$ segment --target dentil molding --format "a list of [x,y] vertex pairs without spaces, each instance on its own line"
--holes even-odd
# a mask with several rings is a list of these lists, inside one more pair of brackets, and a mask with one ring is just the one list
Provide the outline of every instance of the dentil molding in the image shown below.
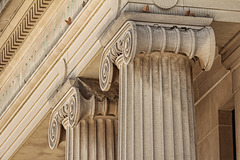
[[212,28],[208,26],[200,27],[199,28],[188,26],[179,26],[162,24],[140,23],[131,21],[127,21],[123,26],[112,39],[107,45],[104,50],[101,61],[100,68],[99,80],[100,86],[103,91],[108,91],[113,81],[113,70],[115,66],[120,67],[121,63],[125,63],[127,64],[131,63],[138,54],[143,54],[148,55],[155,51],[162,53],[167,52],[172,52],[176,54],[182,54],[186,56],[191,59],[192,58],[197,57],[202,64],[202,70],[209,70],[213,64],[215,53],[215,47],[216,45],[214,32]]

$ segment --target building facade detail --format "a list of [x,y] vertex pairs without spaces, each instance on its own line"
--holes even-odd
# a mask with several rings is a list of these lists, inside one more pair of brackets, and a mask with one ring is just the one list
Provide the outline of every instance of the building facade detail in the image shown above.
[[1,49],[0,52],[1,57],[0,62],[0,74],[2,71],[15,54],[16,52],[21,46],[31,31],[35,26],[39,20],[45,12],[52,2],[52,0],[35,0],[32,5],[26,13],[23,19],[9,37]]
[[0,1],[0,160],[39,159],[81,160],[85,159],[120,160],[177,160],[240,159],[240,18],[240,0],[225,1],[169,0],[4,0]]
[[[18,65],[11,75],[9,74],[5,74],[11,79],[7,83],[3,84],[4,78],[1,84],[3,85],[0,91],[0,103],[3,105],[0,105],[0,115],[4,114],[5,110],[7,110],[7,106],[13,102],[14,98],[25,85],[29,81],[36,71],[47,58],[49,56],[52,54],[53,50],[52,50],[57,43],[60,37],[63,36],[69,27],[64,20],[71,16],[72,23],[77,23],[73,21],[77,20],[77,16],[83,9],[82,4],[84,0],[74,1],[70,0],[66,0],[53,16],[51,23],[48,23],[46,27],[39,35],[40,36],[37,40],[32,40],[33,44],[29,45],[25,50],[18,50],[19,46],[20,47],[24,48],[23,42],[28,36],[32,38],[31,32],[38,23],[44,20],[44,14],[48,8],[47,5],[51,6],[52,1],[48,0],[36,0],[33,4],[32,8],[27,14],[25,19],[20,24],[26,22],[26,25],[25,24],[18,28],[12,33],[13,35],[12,41],[6,44],[11,44],[11,46],[6,46],[2,55],[2,59],[6,64],[1,64],[3,62],[0,62],[0,73],[1,75],[1,66],[5,67],[8,62],[15,54],[15,52],[21,53],[23,51],[25,56],[23,57],[19,57],[16,59],[21,59],[21,61],[15,63]],[[63,49],[65,45],[60,45],[59,50]],[[36,8],[38,7],[43,7],[40,9]],[[9,55],[7,54],[12,54],[12,57]],[[68,8],[70,9],[66,9],[68,4]],[[8,55],[7,59],[5,57]],[[22,29],[22,31],[18,29]],[[38,14],[37,9],[39,12]],[[30,22],[26,21],[29,20]]]
[[173,0],[165,1],[157,0],[153,0],[154,4],[155,4],[159,7],[164,9],[168,9],[174,7],[178,2],[178,0]]
[[[100,156],[104,159],[116,159],[117,154],[117,122],[118,124],[117,115],[117,95],[112,93],[118,93],[113,91],[109,97],[107,93],[101,92],[99,86],[96,80],[87,80],[86,83],[82,80],[78,80],[78,86],[72,86],[69,90],[54,108],[51,115],[49,125],[48,139],[50,148],[53,149],[58,146],[59,142],[66,140],[66,151],[65,155],[67,160],[78,159],[87,159],[89,156],[93,159],[98,159]],[[95,89],[98,87],[99,89]]]
[[102,90],[106,91],[109,89],[112,82],[113,70],[113,63],[119,68],[119,64],[123,63],[128,64],[132,62],[138,54],[143,54],[148,55],[154,51],[158,51],[162,53],[167,52],[172,52],[178,54],[183,54],[190,58],[198,57],[202,64],[202,70],[209,70],[213,64],[215,53],[215,38],[214,33],[211,27],[203,27],[196,29],[191,29],[191,26],[185,26],[181,27],[173,26],[169,26],[158,24],[147,25],[143,24],[137,24],[134,22],[128,21],[116,35],[112,41],[106,46],[102,58],[100,68],[100,86]]
[[105,91],[111,90],[111,85],[114,81],[114,70],[119,69],[119,141],[119,146],[118,159],[124,160],[131,159],[163,159],[167,160],[174,159],[187,159],[191,160],[196,159],[195,123],[194,112],[194,108],[192,90],[191,68],[192,58],[196,57],[201,61],[203,70],[209,70],[213,64],[215,53],[215,38],[214,33],[211,27],[192,28],[191,26],[169,26],[158,24],[145,24],[129,21],[124,25],[108,44],[104,50],[100,66],[100,75],[99,79],[101,89]]

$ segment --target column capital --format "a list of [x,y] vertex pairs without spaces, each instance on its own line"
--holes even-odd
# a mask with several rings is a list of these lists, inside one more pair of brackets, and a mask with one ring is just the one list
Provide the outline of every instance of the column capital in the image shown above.
[[192,58],[197,57],[201,61],[203,70],[209,70],[213,64],[215,53],[215,47],[216,45],[214,32],[212,28],[208,26],[201,27],[191,26],[175,25],[152,23],[145,23],[139,22],[127,21],[112,39],[106,46],[103,53],[100,66],[100,72],[99,76],[100,86],[103,91],[108,91],[112,83],[113,75],[113,69],[115,64],[119,68],[120,64],[123,63],[128,64],[132,62],[137,55],[142,54],[148,55],[155,51],[162,53],[167,52],[172,52],[176,54],[183,54],[191,59]]
[[77,79],[77,85],[72,86],[67,92],[60,100],[54,108],[51,114],[49,123],[48,138],[49,145],[51,149],[53,149],[58,146],[60,140],[62,125],[65,129],[68,127],[75,128],[81,120],[85,120],[101,117],[108,117],[117,116],[117,105],[118,91],[114,89],[109,93],[105,93],[100,90],[97,80],[89,79]]

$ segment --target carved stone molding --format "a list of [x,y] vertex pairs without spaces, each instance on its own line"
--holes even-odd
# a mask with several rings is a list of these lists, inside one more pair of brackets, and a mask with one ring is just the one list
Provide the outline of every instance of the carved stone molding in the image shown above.
[[63,99],[54,110],[53,110],[50,118],[49,127],[48,139],[50,148],[53,149],[58,146],[58,145],[60,138],[61,129],[61,125],[64,125],[64,120],[67,119],[71,127],[75,126],[78,122],[80,117],[79,118],[80,112],[79,102],[80,100],[80,95],[79,91],[76,87],[72,87],[64,97]]
[[177,4],[178,0],[170,0],[166,1],[158,0],[153,0],[154,3],[159,7],[165,9],[169,9],[173,7]]
[[199,59],[204,70],[209,70],[213,64],[215,53],[215,38],[214,33],[211,27],[176,26],[163,24],[142,23],[129,21],[123,26],[106,46],[103,52],[100,67],[100,86],[102,90],[107,91],[112,88],[112,85],[115,79],[114,72],[115,67],[119,69],[119,120],[119,151],[118,159],[124,160],[131,159],[163,159],[167,160],[178,159],[187,159],[196,160],[196,149],[194,113],[191,72],[192,58]]
[[205,27],[197,27],[199,28],[188,26],[177,26],[162,24],[146,24],[129,21],[125,23],[125,24],[107,45],[102,56],[100,67],[100,74],[99,76],[100,86],[103,91],[107,91],[112,83],[113,75],[114,63],[118,68],[121,63],[129,64],[133,61],[137,54],[144,54],[148,55],[155,51],[160,51],[161,53],[168,52],[172,52],[176,54],[181,54],[185,55],[191,59],[192,58],[197,57],[201,61],[203,70],[209,70],[213,64],[215,53],[215,37],[213,29],[209,26]]
[[51,114],[49,125],[48,136],[48,140],[50,148],[53,149],[58,146],[60,140],[62,125],[66,131],[69,127],[73,129],[82,121],[97,119],[101,118],[106,119],[116,119],[117,115],[117,91],[112,90],[110,94],[108,93],[104,93],[100,90],[99,85],[96,80],[88,79],[81,79],[83,80],[78,79],[76,85],[72,86],[69,90],[61,99],[54,108]]
[[24,42],[28,36],[39,20],[45,12],[52,2],[54,0],[35,0],[26,12],[26,13],[22,19],[22,20],[16,27],[4,44],[1,49],[0,52],[0,73],[4,70],[5,66],[9,63],[14,55]]

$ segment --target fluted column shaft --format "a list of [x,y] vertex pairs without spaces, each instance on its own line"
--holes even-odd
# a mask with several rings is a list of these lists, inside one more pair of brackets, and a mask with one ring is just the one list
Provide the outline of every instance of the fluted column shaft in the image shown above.
[[171,53],[165,53],[155,52],[150,54],[140,54],[136,56],[132,63],[128,64],[123,63],[120,67],[120,77],[119,81],[120,85],[119,104],[119,160],[153,160],[192,160],[196,159],[194,116],[194,109],[192,91],[191,66],[190,59],[184,56]]
[[[99,79],[100,88],[104,91],[108,91],[115,83],[119,81],[119,106],[118,110],[119,118],[119,160],[128,160],[132,159],[141,160],[150,160],[154,159],[159,160],[196,160],[194,111],[192,91],[191,68],[191,58],[198,59],[203,70],[210,70],[214,60],[216,43],[213,29],[208,26],[203,26],[197,27],[172,25],[127,21],[121,28],[112,38],[104,48],[101,60]],[[109,38],[113,31],[111,31],[102,36]],[[120,73],[119,80],[116,74]],[[119,72],[115,71],[118,67]]]
[[[118,119],[117,115],[118,107],[118,98],[117,100],[118,91],[116,88],[112,88],[109,92],[103,92],[101,91],[97,80],[80,78],[74,81],[73,85],[61,99],[55,98],[57,99],[52,98],[49,103],[53,103],[57,100],[59,100],[52,112],[49,123],[48,138],[49,145],[51,149],[58,147],[59,143],[65,140],[66,138],[65,159],[70,160],[117,160],[118,140]],[[63,127],[66,131],[66,137],[64,134]],[[59,98],[59,94],[54,96]]]
[[99,119],[81,120],[78,125],[74,128],[68,127],[66,129],[66,160],[116,160],[117,158],[117,119],[103,119],[101,118]]

